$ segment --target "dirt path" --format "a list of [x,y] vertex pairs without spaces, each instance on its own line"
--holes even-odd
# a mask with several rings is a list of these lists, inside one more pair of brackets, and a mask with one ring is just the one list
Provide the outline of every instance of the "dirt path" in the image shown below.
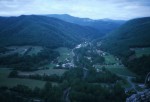
[[64,89],[63,98],[64,102],[71,102],[69,98],[69,95],[71,88],[70,86],[69,89],[68,87],[65,91]]
[[83,68],[83,79],[85,79],[87,77],[88,73],[88,69],[87,68]]

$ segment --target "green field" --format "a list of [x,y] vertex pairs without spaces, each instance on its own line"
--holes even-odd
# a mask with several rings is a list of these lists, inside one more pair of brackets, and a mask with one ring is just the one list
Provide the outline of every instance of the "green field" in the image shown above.
[[[26,79],[12,78],[8,78],[8,76],[11,70],[3,68],[4,69],[0,69],[0,86],[6,86],[11,87],[15,86],[19,84],[29,86],[31,88],[37,87],[41,88],[45,85],[45,81],[34,80],[30,79]],[[55,84],[57,83],[52,83]]]
[[136,50],[135,48],[135,53],[137,57],[140,57],[144,55],[150,55],[150,48],[137,48]]
[[46,74],[47,75],[51,75],[55,74],[59,76],[63,75],[65,71],[66,73],[67,69],[57,69],[49,68],[51,69],[39,70],[31,72],[19,72],[20,75],[30,75],[37,74],[42,75]]
[[97,65],[96,68],[100,68],[101,70],[102,67],[106,67],[105,68],[113,73],[120,75],[127,76],[135,76],[135,74],[128,70],[128,69],[121,65],[105,65],[101,66]]
[[58,51],[60,53],[60,57],[59,57],[58,61],[61,62],[65,61],[65,59],[72,59],[73,55],[72,54],[71,49],[70,49],[63,47],[59,47],[61,48],[57,48],[56,51]]
[[114,64],[118,62],[114,56],[109,54],[106,55],[102,57],[106,58],[105,59],[105,64]]
[[135,74],[130,71],[126,68],[106,68],[113,73],[126,76],[135,76]]
[[49,64],[48,64],[42,67],[44,67],[53,68],[55,68],[53,67],[57,65],[51,63]]
[[38,46],[33,46],[31,50],[31,51],[28,52],[28,55],[32,55],[35,54],[35,55],[42,51],[44,49],[42,47]]
[[6,48],[10,49],[11,50],[2,55],[6,56],[4,55],[10,55],[16,53],[20,53],[18,54],[23,55],[27,52],[25,51],[28,51],[29,48],[33,48],[27,53],[27,55],[31,55],[35,54],[35,55],[43,50],[43,47],[39,46],[10,46]]

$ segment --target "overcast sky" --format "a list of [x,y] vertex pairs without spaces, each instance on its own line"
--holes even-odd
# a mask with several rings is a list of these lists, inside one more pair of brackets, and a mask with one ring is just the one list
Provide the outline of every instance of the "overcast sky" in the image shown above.
[[0,0],[0,16],[13,16],[34,14],[68,14],[79,17],[86,17],[94,19],[101,19],[105,18],[116,19],[130,19],[134,18],[150,16],[150,0]]

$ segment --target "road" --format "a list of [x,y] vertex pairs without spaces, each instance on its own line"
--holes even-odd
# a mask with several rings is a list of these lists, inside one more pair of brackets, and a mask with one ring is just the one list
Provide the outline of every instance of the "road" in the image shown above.
[[87,77],[88,73],[88,69],[87,68],[83,68],[83,79],[85,79]]
[[63,98],[64,102],[71,102],[69,98],[69,95],[71,88],[70,86],[69,89],[68,87],[65,91],[64,89]]
[[133,89],[138,93],[139,92],[136,88],[135,83],[132,82],[132,79],[137,78],[135,77],[122,75],[116,74],[121,77],[125,77],[127,81],[131,86],[131,87],[126,90],[130,90]]
[[130,85],[131,85],[131,89],[134,89],[138,94],[138,91],[135,86],[135,83],[132,82],[133,77],[127,76],[127,80]]

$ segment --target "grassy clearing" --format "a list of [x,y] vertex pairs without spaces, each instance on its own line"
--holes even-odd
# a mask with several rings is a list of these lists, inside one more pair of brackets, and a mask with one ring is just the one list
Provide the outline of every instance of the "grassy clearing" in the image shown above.
[[66,47],[61,47],[55,50],[58,51],[60,53],[60,57],[59,57],[58,61],[61,62],[65,61],[65,59],[72,59],[73,56],[72,55],[71,49],[65,48]]
[[135,48],[135,53],[137,57],[140,57],[144,55],[150,55],[150,48],[137,48],[136,50]]
[[29,51],[28,55],[34,55],[35,53],[35,55],[42,51],[43,49],[43,48],[39,46],[36,46],[32,47],[31,51]]
[[126,76],[135,76],[135,74],[130,71],[126,68],[106,68],[113,73]]
[[120,63],[119,59],[118,61],[116,57],[110,54],[107,54],[104,56],[105,60],[105,64],[107,65],[97,65],[96,68],[100,68],[101,70],[102,67],[106,67],[105,68],[113,73],[120,75],[127,76],[135,76],[135,74],[130,71],[123,65],[118,65],[118,63]]
[[39,70],[34,73],[39,74],[44,74],[44,73],[48,75],[56,74],[57,75],[61,76],[68,70],[66,69],[53,69],[51,68],[47,70]]
[[[12,78],[8,78],[8,76],[11,70],[7,69],[0,69],[0,86],[5,86],[12,87],[18,85],[18,84],[25,85],[31,88],[37,87],[42,88],[44,86],[45,82],[46,81],[42,81],[30,79],[26,79]],[[57,83],[52,83],[55,84]]]
[[66,69],[57,69],[49,68],[51,69],[40,70],[32,72],[19,72],[20,75],[30,75],[37,74],[42,75],[46,74],[47,75],[51,75],[55,74],[59,76],[61,76],[68,70]]
[[47,67],[50,69],[55,68],[53,67],[57,65],[51,63],[47,65],[44,66]]
[[114,56],[109,54],[108,54],[104,56],[105,60],[105,63],[108,64],[114,64],[118,62]]
[[106,65],[102,66],[96,66],[96,68],[100,68],[101,70],[102,67],[106,67],[105,68],[113,73],[120,75],[127,76],[135,76],[135,74],[128,70],[128,69],[121,65]]
[[43,49],[43,47],[37,46],[8,46],[10,47],[6,47],[12,51],[9,51],[4,54],[5,55],[10,55],[16,53],[20,53],[18,54],[23,55],[29,50],[27,49],[32,48],[27,54],[27,55],[31,55],[35,54],[35,55],[42,51]]

